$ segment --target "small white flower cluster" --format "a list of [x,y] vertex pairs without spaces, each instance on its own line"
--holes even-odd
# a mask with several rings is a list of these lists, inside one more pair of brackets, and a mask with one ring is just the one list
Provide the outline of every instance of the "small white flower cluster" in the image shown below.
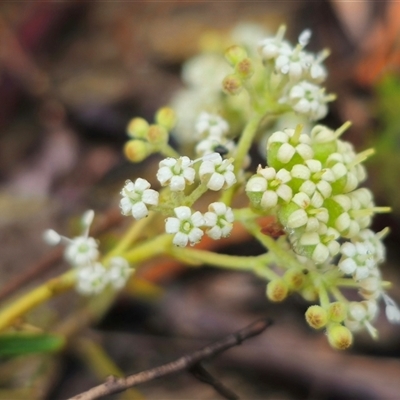
[[[223,159],[219,153],[214,152],[205,155],[197,160],[192,160],[185,156],[177,158],[168,157],[160,162],[156,176],[161,185],[169,188],[171,192],[183,192],[187,186],[193,185],[198,175],[198,179],[208,190],[217,191],[228,188],[237,182],[233,169],[233,159]],[[178,246],[185,246],[189,243],[192,245],[200,241],[204,233],[203,228],[208,236],[215,240],[229,236],[232,229],[234,219],[232,209],[221,202],[215,202],[209,205],[209,211],[203,215],[199,211],[193,212],[188,206],[178,206],[174,208],[175,217],[167,217],[165,227],[166,232],[174,235],[173,243]],[[147,217],[149,209],[158,205],[159,193],[150,188],[150,184],[146,179],[138,178],[134,183],[127,181],[121,192],[122,198],[120,202],[121,214],[126,215],[131,215],[136,219]],[[194,163],[200,163],[197,173]]]
[[[361,239],[357,235],[367,235],[363,231],[371,224],[371,215],[380,210],[374,207],[371,191],[364,188],[357,189],[358,185],[364,180],[366,175],[363,167],[359,165],[365,158],[361,152],[358,156],[347,143],[337,139],[344,129],[334,131],[322,126],[315,126],[309,135],[302,133],[300,128],[275,132],[269,139],[267,145],[267,158],[269,167],[265,168],[259,167],[257,173],[247,182],[246,191],[254,207],[266,210],[275,208],[281,222],[290,234],[290,239],[297,252],[312,259],[316,264],[324,264],[341,251],[344,257],[339,267],[344,272],[354,274],[356,281],[365,277],[365,271],[373,268],[370,266],[362,273],[360,268],[356,268],[357,262],[363,264],[361,255],[357,258],[355,245],[362,251],[363,246],[349,242],[340,246],[339,239],[344,238],[358,243]],[[383,260],[375,257],[373,264],[379,263]],[[377,243],[372,239],[368,239],[370,243]],[[358,262],[353,260],[352,256],[356,257]]]
[[100,253],[98,249],[98,242],[93,238],[89,236],[89,229],[94,217],[94,210],[88,210],[83,216],[81,220],[83,227],[83,231],[82,235],[71,239],[60,235],[53,230],[48,230],[44,232],[44,240],[51,245],[65,244],[64,257],[73,267],[76,271],[76,290],[83,295],[93,295],[101,293],[108,285],[117,290],[122,288],[133,271],[126,259],[119,257],[114,257],[110,259],[109,264],[107,268],[102,264],[98,260]]
[[228,237],[232,231],[234,218],[232,209],[221,202],[214,202],[209,205],[208,210],[204,215],[198,211],[194,212],[188,207],[184,206],[176,207],[174,210],[176,217],[167,217],[165,228],[167,233],[174,234],[173,244],[180,247],[185,247],[189,242],[192,246],[200,241],[204,234],[201,228],[205,228],[206,235],[215,240]]
[[[338,269],[346,276],[351,276],[358,286],[360,295],[365,299],[361,302],[351,302],[344,325],[353,332],[364,327],[375,337],[376,331],[371,324],[377,313],[377,301],[382,298],[385,302],[388,319],[393,322],[400,322],[400,311],[392,300],[384,291],[379,266],[385,259],[385,250],[382,240],[389,230],[376,233],[369,229],[372,217],[377,212],[388,212],[388,208],[375,207],[372,194],[368,189],[358,187],[366,178],[366,172],[361,163],[373,152],[368,150],[357,155],[350,143],[342,141],[339,137],[347,127],[347,123],[335,132],[323,126],[315,126],[308,135],[301,132],[301,127],[276,132],[270,136],[267,145],[267,155],[268,167],[258,167],[257,173],[250,178],[245,189],[254,208],[276,214],[287,233],[293,250],[302,257],[303,262],[312,261],[317,268],[323,270]],[[337,266],[333,264],[335,256],[339,256]]]
[[323,64],[324,59],[328,56],[328,52],[324,51],[317,55],[305,51],[304,49],[311,37],[311,30],[304,31],[299,37],[298,44],[294,47],[287,41],[283,40],[285,32],[285,27],[281,27],[274,38],[266,38],[259,42],[258,49],[264,64],[272,67],[281,90],[279,103],[290,106],[296,113],[307,116],[311,120],[318,120],[324,118],[328,112],[327,102],[334,100],[334,96],[325,94],[325,89],[319,85],[327,78],[327,71]]

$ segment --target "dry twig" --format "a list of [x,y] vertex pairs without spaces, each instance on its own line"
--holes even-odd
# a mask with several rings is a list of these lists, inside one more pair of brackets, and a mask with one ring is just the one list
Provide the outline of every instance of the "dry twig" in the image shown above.
[[158,367],[148,370],[123,378],[110,377],[103,383],[71,398],[68,400],[90,400],[100,398],[104,396],[120,392],[125,390],[138,384],[150,381],[160,377],[181,371],[193,369],[197,364],[218,354],[232,347],[240,344],[245,340],[255,336],[262,332],[272,324],[270,319],[264,318],[253,323],[239,331],[231,334],[220,340],[192,353],[183,356],[176,360]]

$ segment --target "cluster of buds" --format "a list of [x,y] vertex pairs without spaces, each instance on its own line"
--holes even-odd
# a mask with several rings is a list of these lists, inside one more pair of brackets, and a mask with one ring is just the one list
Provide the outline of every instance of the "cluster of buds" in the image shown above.
[[105,266],[99,261],[100,253],[98,247],[98,243],[94,238],[89,236],[89,230],[94,217],[94,210],[88,210],[82,217],[81,222],[83,229],[82,234],[72,239],[60,235],[51,229],[44,232],[44,240],[51,245],[65,244],[64,256],[66,260],[76,271],[76,289],[78,293],[89,296],[98,294],[105,290],[107,287],[111,287],[115,290],[119,290],[125,286],[127,280],[133,271],[126,259],[118,256],[112,257]]
[[149,124],[145,119],[137,117],[132,119],[127,126],[127,134],[132,138],[125,145],[124,152],[128,160],[135,162],[141,162],[151,154],[160,151],[168,143],[169,137],[169,133],[176,123],[176,116],[173,110],[167,106],[163,108],[159,109],[155,116],[155,124]]

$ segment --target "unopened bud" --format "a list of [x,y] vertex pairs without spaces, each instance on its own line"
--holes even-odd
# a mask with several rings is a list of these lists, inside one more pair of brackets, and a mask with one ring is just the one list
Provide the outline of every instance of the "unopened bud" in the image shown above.
[[177,120],[177,117],[175,112],[172,108],[168,107],[161,107],[157,112],[155,118],[156,123],[161,126],[165,128],[168,132],[172,130],[172,129],[175,125]]
[[283,277],[284,280],[288,285],[291,290],[299,290],[303,285],[305,281],[305,277],[303,273],[300,271],[291,269],[286,272]]
[[138,139],[144,139],[146,136],[149,125],[147,121],[142,118],[138,117],[130,120],[127,127],[127,133],[130,137]]
[[225,55],[226,60],[233,66],[235,66],[240,62],[247,57],[247,54],[244,48],[241,47],[236,45],[233,45],[226,50]]
[[149,129],[148,130],[146,138],[150,143],[159,144],[165,143],[165,145],[168,141],[169,136],[167,131],[164,127],[157,125],[150,125]]
[[340,302],[334,302],[329,305],[328,310],[328,317],[331,322],[341,323],[347,316],[347,308],[345,304]]
[[127,159],[132,162],[140,162],[144,160],[151,152],[151,145],[148,143],[142,140],[141,140],[134,139],[127,142],[124,147],[124,153]]
[[232,95],[236,95],[240,93],[242,89],[242,84],[241,80],[237,75],[233,74],[226,76],[222,83],[222,86],[225,93]]
[[316,329],[320,329],[324,327],[327,323],[328,319],[326,310],[320,306],[318,305],[313,305],[308,308],[305,314],[306,320],[309,325],[313,328]]
[[267,287],[266,294],[268,298],[269,299],[274,302],[280,302],[284,300],[287,296],[288,294],[288,287],[286,283],[281,279],[271,280],[267,285]]
[[235,70],[239,77],[243,79],[248,79],[253,75],[254,71],[253,63],[252,62],[250,58],[246,58],[237,63]]
[[338,324],[334,324],[329,327],[327,331],[328,340],[331,346],[336,349],[342,350],[346,349],[352,345],[353,341],[353,336],[350,330],[346,327],[342,325]]

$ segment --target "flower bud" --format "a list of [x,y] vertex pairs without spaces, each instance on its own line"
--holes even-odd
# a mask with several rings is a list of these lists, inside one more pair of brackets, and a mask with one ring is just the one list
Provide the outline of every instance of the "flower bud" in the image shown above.
[[347,308],[345,304],[340,302],[334,302],[329,305],[328,310],[328,317],[330,321],[338,323],[342,322],[347,316]]
[[222,83],[222,87],[224,92],[230,95],[236,95],[240,93],[242,89],[242,84],[241,80],[237,75],[233,74],[232,74],[225,77]]
[[163,126],[155,125],[150,125],[149,129],[148,129],[146,137],[149,143],[160,144],[166,144],[168,141],[169,136],[167,131]]
[[308,308],[305,314],[305,317],[307,322],[312,328],[316,329],[320,329],[324,327],[327,323],[328,319],[328,317],[327,313],[325,309],[318,305],[313,305]]
[[149,126],[148,122],[142,118],[137,117],[130,120],[127,127],[127,133],[130,137],[138,139],[144,139],[146,136]]
[[151,145],[148,143],[142,140],[141,140],[134,139],[127,142],[124,147],[124,153],[127,159],[132,162],[140,162],[144,160],[147,156],[151,154]]
[[172,108],[168,107],[163,107],[158,110],[156,114],[155,119],[156,123],[167,130],[167,131],[171,131],[174,126],[175,126],[177,119],[176,113],[175,112]]
[[327,333],[328,339],[331,346],[336,349],[344,350],[351,346],[353,341],[353,336],[349,329],[342,325],[338,324],[334,324],[328,327]]
[[305,281],[305,275],[300,271],[293,269],[291,269],[286,272],[283,277],[284,281],[286,282],[291,290],[299,290],[303,285]]
[[250,58],[246,58],[242,60],[236,65],[235,70],[239,77],[243,79],[248,79],[253,75],[254,71],[254,67],[252,62]]
[[284,300],[287,296],[288,294],[288,287],[286,283],[281,279],[277,279],[270,281],[267,285],[266,296],[267,294],[268,300],[269,299],[274,302],[280,302]]
[[302,297],[307,301],[312,302],[317,300],[318,298],[318,293],[315,288],[314,286],[310,285],[311,286],[306,286],[301,292]]
[[235,66],[240,62],[247,57],[247,54],[244,48],[241,47],[236,45],[233,45],[226,50],[225,55],[226,60],[233,66]]

